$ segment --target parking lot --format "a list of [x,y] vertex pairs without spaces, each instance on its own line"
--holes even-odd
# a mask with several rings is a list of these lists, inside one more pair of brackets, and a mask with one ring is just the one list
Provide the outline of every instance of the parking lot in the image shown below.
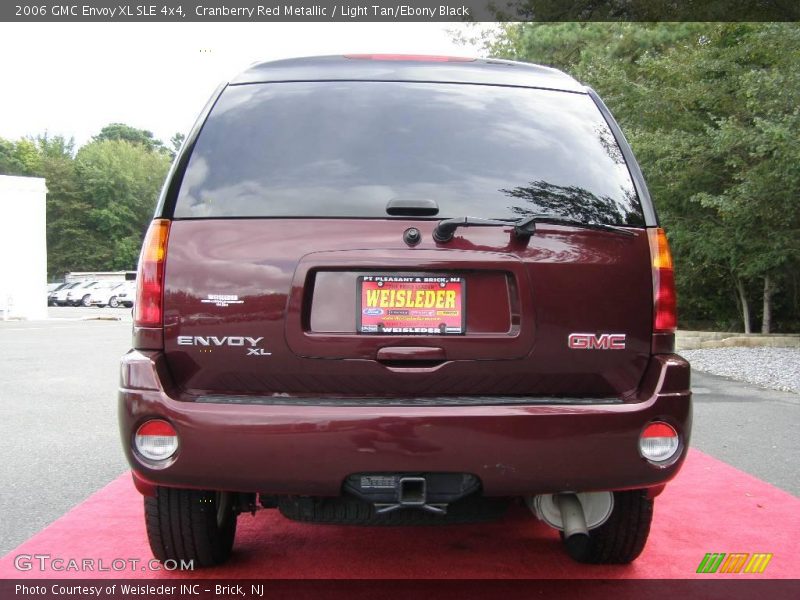
[[[0,553],[5,553],[54,520],[125,470],[116,423],[116,394],[119,358],[130,346],[131,318],[129,309],[49,308],[50,321],[0,322],[0,406],[4,417],[0,421],[0,451],[5,458],[0,465],[0,478],[4,483],[0,492]],[[80,320],[87,318],[116,318],[121,320]]]
[[[5,554],[121,474],[128,468],[121,452],[116,419],[116,395],[119,357],[130,348],[131,309],[49,308],[49,320],[32,322],[0,321],[0,408],[4,417],[0,422],[0,449],[4,458],[0,467],[0,477],[4,483],[0,495],[0,555]],[[800,497],[800,437],[795,432],[800,419],[800,395],[768,390],[696,372],[693,379],[695,404],[693,446],[714,457]]]
[[[118,320],[129,323],[132,323],[132,309],[123,307],[114,308],[106,307],[101,308],[97,307],[69,306],[52,306],[48,308],[48,321],[43,323],[58,321],[78,321],[101,320]],[[43,322],[36,322],[41,326]],[[31,325],[29,322],[24,324]]]

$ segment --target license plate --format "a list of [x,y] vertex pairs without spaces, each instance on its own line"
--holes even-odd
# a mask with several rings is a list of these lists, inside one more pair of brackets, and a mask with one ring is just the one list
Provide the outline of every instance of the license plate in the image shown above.
[[462,335],[465,331],[465,283],[463,277],[444,275],[369,275],[358,277],[357,329],[358,333],[394,335]]

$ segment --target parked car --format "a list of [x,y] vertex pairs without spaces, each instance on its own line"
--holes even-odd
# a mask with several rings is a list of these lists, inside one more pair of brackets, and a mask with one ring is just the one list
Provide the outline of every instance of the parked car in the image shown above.
[[132,287],[128,282],[113,281],[105,284],[102,283],[92,288],[89,301],[89,305],[93,306],[102,307],[108,306],[115,309],[121,305],[119,295],[125,293],[129,293]]
[[300,521],[338,523],[458,522],[498,514],[509,498],[522,498],[537,518],[559,530],[571,557],[589,563],[629,563],[641,553],[648,537],[655,499],[679,470],[687,453],[691,424],[690,367],[674,350],[676,308],[671,255],[639,167],[619,127],[595,92],[556,69],[508,61],[360,55],[277,61],[253,66],[221,89],[200,117],[171,170],[141,252],[132,351],[123,358],[119,410],[123,447],[144,501],[147,536],[157,559],[194,559],[196,567],[222,563],[232,552],[237,516],[265,506]]
[[81,306],[88,307],[91,296],[92,290],[98,286],[102,282],[91,280],[81,282],[68,290],[66,296],[66,304],[72,306]]
[[54,306],[64,306],[68,305],[67,295],[70,291],[83,283],[84,282],[73,282],[66,284],[55,292],[52,297],[52,302]]
[[55,306],[55,298],[58,291],[70,285],[69,283],[52,283],[48,285],[47,302],[48,306]]
[[118,295],[119,304],[125,307],[129,308],[133,307],[135,301],[136,293],[136,281],[127,281],[126,286]]

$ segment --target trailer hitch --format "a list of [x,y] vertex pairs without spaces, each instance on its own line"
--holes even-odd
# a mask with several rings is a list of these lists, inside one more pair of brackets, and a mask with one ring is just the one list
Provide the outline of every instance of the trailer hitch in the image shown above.
[[403,508],[417,508],[437,514],[446,514],[447,510],[447,504],[435,503],[428,504],[427,499],[427,482],[425,477],[401,477],[396,488],[397,501],[393,503],[374,503],[376,514],[385,514]]

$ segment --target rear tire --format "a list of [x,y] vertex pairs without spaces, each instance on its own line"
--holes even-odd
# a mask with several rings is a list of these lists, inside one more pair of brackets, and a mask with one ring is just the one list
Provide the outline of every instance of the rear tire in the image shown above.
[[614,492],[614,510],[605,523],[589,532],[589,543],[584,545],[564,545],[568,553],[575,561],[592,564],[627,564],[636,559],[644,549],[649,534],[653,511],[654,501],[648,498],[645,490]]
[[89,294],[85,295],[84,295],[80,302],[75,305],[79,304],[83,306],[84,307],[90,307],[91,295]]
[[112,296],[109,300],[108,305],[109,307],[114,308],[118,308],[119,306],[119,302],[116,296]]
[[146,530],[152,553],[159,560],[193,561],[194,567],[208,567],[224,563],[231,555],[236,527],[236,515],[233,510],[233,498],[231,493],[156,487],[156,497],[144,497]]

